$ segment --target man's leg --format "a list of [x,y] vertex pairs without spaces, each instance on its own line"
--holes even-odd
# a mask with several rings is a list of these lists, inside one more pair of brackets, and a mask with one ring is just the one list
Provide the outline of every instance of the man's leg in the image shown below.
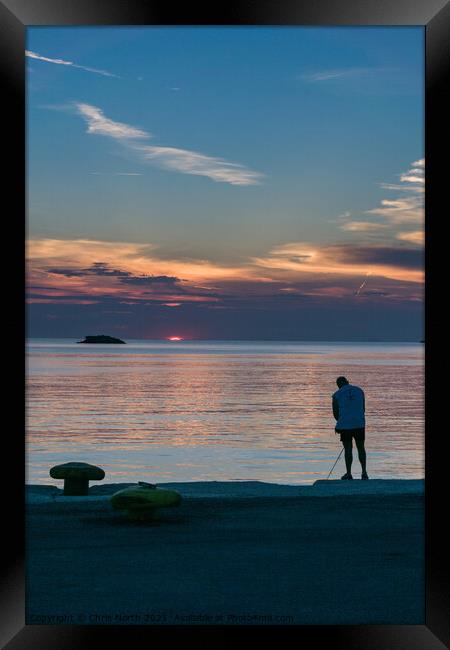
[[348,475],[351,475],[351,469],[353,457],[352,452],[352,439],[351,437],[349,438],[344,440],[343,443],[345,451],[345,458],[346,470]]
[[364,440],[355,440],[358,452],[358,456],[361,466],[363,474],[364,473],[366,473],[366,453],[364,444]]

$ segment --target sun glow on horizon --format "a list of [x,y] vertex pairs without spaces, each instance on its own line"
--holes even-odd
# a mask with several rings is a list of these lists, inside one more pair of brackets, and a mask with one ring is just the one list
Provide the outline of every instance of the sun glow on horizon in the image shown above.
[[182,337],[174,336],[170,336],[172,337],[167,337],[167,340],[170,341],[182,341],[183,339]]

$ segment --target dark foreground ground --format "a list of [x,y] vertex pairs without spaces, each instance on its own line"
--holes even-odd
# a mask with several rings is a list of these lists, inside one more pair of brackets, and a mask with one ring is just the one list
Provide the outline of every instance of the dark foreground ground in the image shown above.
[[154,522],[132,523],[110,508],[108,497],[31,502],[27,507],[27,587],[26,618],[28,624],[222,624],[424,624],[424,498],[418,494],[355,494],[311,498],[307,496],[214,497],[188,496],[178,508],[162,510]]

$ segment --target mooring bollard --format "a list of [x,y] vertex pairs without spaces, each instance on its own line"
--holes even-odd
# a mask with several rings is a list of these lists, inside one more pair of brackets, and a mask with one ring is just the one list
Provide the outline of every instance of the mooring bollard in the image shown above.
[[70,462],[64,464],[55,466],[51,468],[49,473],[52,478],[57,479],[64,479],[64,496],[88,496],[89,480],[102,480],[105,476],[104,470],[99,467],[82,462]]

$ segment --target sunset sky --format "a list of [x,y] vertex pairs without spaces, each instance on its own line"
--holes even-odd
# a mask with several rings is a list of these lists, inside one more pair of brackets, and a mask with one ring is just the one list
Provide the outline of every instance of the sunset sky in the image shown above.
[[379,28],[243,27],[85,27],[28,28],[26,49],[28,173],[27,212],[28,336],[75,337],[103,333],[128,338],[332,340],[418,340],[423,338],[424,36],[422,27]]

